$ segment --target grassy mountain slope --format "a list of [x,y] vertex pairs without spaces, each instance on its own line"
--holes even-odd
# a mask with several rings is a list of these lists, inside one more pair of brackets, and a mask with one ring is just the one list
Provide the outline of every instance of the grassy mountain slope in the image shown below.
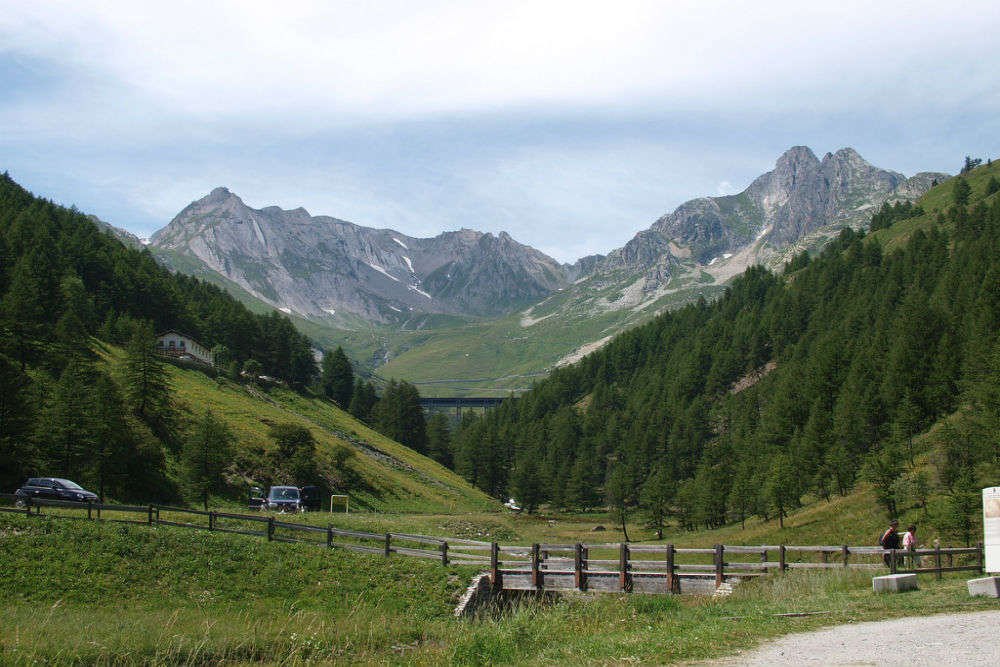
[[[244,386],[224,380],[215,380],[197,371],[168,366],[174,397],[184,421],[195,421],[207,408],[226,422],[237,437],[237,448],[267,441],[268,428],[275,423],[289,422],[309,428],[317,442],[317,457],[329,458],[342,446],[355,454],[347,460],[349,487],[337,490],[350,496],[352,507],[385,511],[449,512],[491,509],[497,503],[452,472],[433,461],[377,433],[326,401],[301,395],[286,389],[272,389],[270,395],[253,396]],[[100,350],[107,362],[113,365],[123,354],[118,348],[102,345]]]

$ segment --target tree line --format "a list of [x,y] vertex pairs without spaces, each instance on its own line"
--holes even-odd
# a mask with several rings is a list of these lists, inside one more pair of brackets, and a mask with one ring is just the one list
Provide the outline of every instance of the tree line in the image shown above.
[[[542,503],[575,510],[611,505],[621,518],[639,509],[656,529],[668,516],[684,527],[712,527],[754,516],[780,521],[808,495],[821,498],[847,493],[862,479],[872,483],[887,513],[926,504],[932,491],[943,500],[928,510],[950,528],[968,507],[979,482],[1000,480],[1000,344],[1000,203],[992,179],[984,191],[974,192],[964,177],[945,184],[955,202],[889,253],[873,238],[847,228],[817,256],[797,255],[780,277],[758,266],[746,270],[714,304],[701,301],[622,334],[575,365],[557,370],[525,394],[482,416],[468,415],[453,435],[454,466],[470,481],[494,496],[514,495],[529,511]],[[940,422],[933,436],[933,476],[917,464],[914,437]],[[922,213],[918,206],[886,205],[876,215],[878,228]]]

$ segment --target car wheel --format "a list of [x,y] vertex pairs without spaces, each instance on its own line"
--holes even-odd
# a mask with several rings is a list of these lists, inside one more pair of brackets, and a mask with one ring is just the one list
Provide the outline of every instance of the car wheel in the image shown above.
[[15,501],[15,506],[19,508],[24,508],[25,506],[25,502],[22,498],[18,497]]

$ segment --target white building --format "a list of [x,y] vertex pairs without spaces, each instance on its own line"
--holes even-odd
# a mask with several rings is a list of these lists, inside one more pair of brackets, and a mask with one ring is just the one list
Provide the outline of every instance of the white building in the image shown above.
[[199,362],[214,367],[212,352],[189,336],[173,330],[157,335],[157,351],[161,354],[184,360]]

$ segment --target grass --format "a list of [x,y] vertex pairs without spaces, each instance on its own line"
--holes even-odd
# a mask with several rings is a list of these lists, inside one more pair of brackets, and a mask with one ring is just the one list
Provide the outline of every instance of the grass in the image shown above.
[[[383,511],[458,512],[482,510],[496,506],[496,502],[445,467],[374,432],[340,409],[321,399],[301,397],[288,390],[274,390],[273,404],[248,394],[245,387],[225,380],[211,379],[199,371],[167,366],[174,398],[184,421],[190,422],[199,418],[207,408],[228,424],[236,438],[237,448],[267,442],[270,425],[288,421],[309,428],[317,442],[318,457],[332,457],[337,448],[346,448],[355,453],[346,463],[353,481],[351,487],[340,492],[349,494],[352,507]],[[107,364],[115,365],[123,355],[121,349],[98,344],[100,353]]]
[[[666,664],[713,657],[748,648],[766,638],[833,624],[933,613],[998,608],[995,600],[968,598],[962,577],[921,578],[919,592],[875,597],[870,591],[870,573],[851,570],[795,571],[738,586],[732,596],[723,599],[632,595],[569,595],[558,601],[525,600],[506,611],[471,621],[453,619],[451,609],[475,570],[413,559],[379,557],[172,528],[153,528],[80,521],[61,521],[0,515],[0,549],[4,554],[4,576],[0,581],[0,662],[5,665],[261,665],[416,664],[421,665]],[[806,611],[830,612],[803,618],[781,618],[773,614]]]

